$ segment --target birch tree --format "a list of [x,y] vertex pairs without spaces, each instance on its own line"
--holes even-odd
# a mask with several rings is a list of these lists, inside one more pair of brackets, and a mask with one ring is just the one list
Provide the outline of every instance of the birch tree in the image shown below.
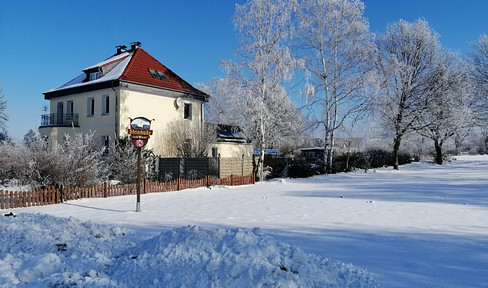
[[419,121],[425,112],[433,97],[435,87],[432,83],[435,75],[439,53],[441,46],[438,40],[438,36],[429,26],[425,20],[418,20],[412,23],[401,20],[388,26],[385,35],[378,36],[376,43],[377,48],[376,65],[380,81],[379,92],[376,96],[374,106],[386,122],[387,127],[393,131],[394,138],[393,145],[394,169],[399,170],[398,155],[402,140],[406,134],[423,128]]
[[[259,145],[260,141],[260,135],[256,133],[258,124],[254,108],[248,105],[249,100],[241,79],[235,76],[240,74],[230,72],[225,78],[214,79],[208,83],[199,85],[199,89],[207,93],[212,96],[206,108],[206,118],[210,123],[232,125],[240,127],[243,131],[246,137],[254,143]],[[286,152],[298,147],[303,140],[303,133],[305,120],[298,108],[290,99],[285,89],[282,89],[275,97],[271,97],[265,106],[270,116],[266,131],[267,147],[271,147]]]
[[335,132],[350,118],[356,117],[363,111],[368,101],[365,91],[368,73],[370,69],[368,58],[371,54],[372,48],[372,39],[369,29],[368,21],[363,17],[364,5],[360,0],[303,0],[298,11],[299,25],[299,30],[297,34],[300,48],[306,60],[305,69],[311,77],[306,87],[307,95],[310,101],[307,107],[316,117],[315,123],[323,127],[326,153],[326,172],[331,172]]
[[234,18],[234,22],[239,34],[240,44],[237,53],[240,60],[232,71],[242,84],[242,98],[246,106],[249,128],[253,129],[257,144],[261,151],[259,166],[260,179],[263,179],[264,150],[269,147],[270,126],[281,120],[274,117],[279,105],[285,101],[290,101],[282,85],[282,81],[292,79],[292,70],[296,63],[292,57],[286,43],[292,30],[291,21],[290,22],[292,11],[295,6],[294,1],[278,0],[250,0],[243,5],[236,5],[236,10]]

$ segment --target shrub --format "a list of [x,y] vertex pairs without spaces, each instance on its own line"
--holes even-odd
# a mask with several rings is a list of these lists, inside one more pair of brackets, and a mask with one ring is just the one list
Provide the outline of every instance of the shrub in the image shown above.
[[284,158],[265,157],[265,161],[264,162],[266,167],[270,167],[269,168],[270,173],[268,174],[266,178],[269,179],[280,177],[281,177],[284,170],[287,164],[287,163]]
[[288,177],[293,178],[305,178],[313,176],[317,174],[317,170],[312,167],[312,165],[303,159],[302,158],[298,158],[291,163],[288,169]]
[[[357,153],[339,155],[335,157],[333,162],[332,173],[349,172],[355,169],[362,169],[364,170],[377,168],[391,166],[393,165],[393,156],[392,152],[378,149],[362,152],[355,152]],[[402,165],[408,164],[414,161],[419,161],[418,157],[414,157],[407,153],[399,153],[399,164]]]

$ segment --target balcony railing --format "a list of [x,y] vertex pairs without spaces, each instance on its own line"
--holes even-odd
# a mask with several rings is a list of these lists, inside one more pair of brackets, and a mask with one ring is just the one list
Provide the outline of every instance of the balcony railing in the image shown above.
[[62,114],[52,113],[54,114],[49,114],[41,115],[41,127],[57,126],[58,127],[79,127],[79,123],[78,121],[79,115],[77,114]]

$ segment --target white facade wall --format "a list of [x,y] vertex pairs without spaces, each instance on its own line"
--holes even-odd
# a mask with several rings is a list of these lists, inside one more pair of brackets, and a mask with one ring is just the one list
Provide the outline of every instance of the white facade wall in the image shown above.
[[[168,96],[151,94],[146,92],[133,91],[125,89],[121,89],[120,98],[120,123],[119,125],[120,137],[125,137],[130,123],[130,118],[143,117],[152,120],[151,127],[153,134],[150,138],[147,145],[148,149],[154,149],[156,145],[164,145],[164,143],[157,143],[164,139],[164,133],[168,131],[168,123],[175,121],[186,121],[196,128],[201,129],[203,121],[203,101],[181,97],[183,104],[178,108],[176,104],[176,99],[184,94],[168,91]],[[184,119],[184,104],[191,104],[191,119]]]
[[[156,139],[164,139],[163,133],[167,130],[169,122],[181,120],[186,121],[196,128],[201,129],[203,121],[203,101],[187,97],[180,92],[124,83],[119,87],[110,88],[64,96],[50,99],[50,113],[58,113],[58,103],[63,102],[63,114],[68,114],[68,102],[73,100],[73,114],[79,114],[79,128],[61,127],[44,127],[39,130],[42,135],[52,137],[53,143],[61,144],[65,134],[84,133],[94,132],[97,138],[102,142],[102,137],[108,136],[112,146],[115,139],[126,137],[131,118],[144,117],[152,121],[151,127],[153,134],[148,142],[148,149],[155,149]],[[191,104],[191,119],[184,119],[184,104]],[[108,113],[102,112],[104,98],[109,97],[109,106]],[[94,99],[93,115],[89,115],[89,99]],[[182,100],[182,104],[179,108],[175,102],[179,96]]]

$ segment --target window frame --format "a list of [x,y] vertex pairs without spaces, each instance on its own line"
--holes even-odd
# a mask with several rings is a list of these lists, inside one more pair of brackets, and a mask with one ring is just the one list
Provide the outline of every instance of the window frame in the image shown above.
[[154,79],[163,80],[161,81],[166,81],[168,80],[164,72],[157,70],[148,68],[148,70],[151,75]]
[[93,97],[89,97],[87,100],[87,117],[93,117],[95,114],[95,98]]
[[70,119],[73,117],[74,113],[74,101],[72,100],[67,100],[66,115],[67,117],[65,118]]
[[192,120],[192,103],[184,103],[184,114],[183,112],[184,119],[191,120]]
[[110,95],[103,95],[102,98],[102,108],[101,115],[109,115],[110,113]]
[[96,71],[98,72],[94,72],[90,73],[89,77],[89,81],[93,81],[98,79],[102,77],[100,76],[102,76],[100,71]]
[[218,147],[212,147],[211,154],[213,159],[214,158],[218,158]]

